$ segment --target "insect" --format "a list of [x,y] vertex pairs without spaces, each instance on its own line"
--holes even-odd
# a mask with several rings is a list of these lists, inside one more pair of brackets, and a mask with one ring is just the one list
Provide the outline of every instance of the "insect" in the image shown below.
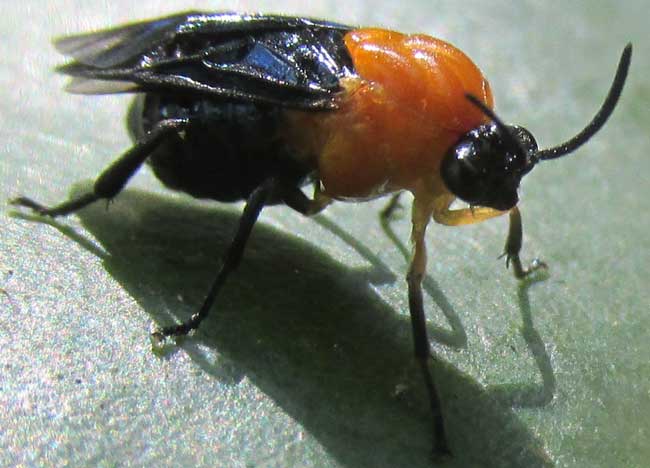
[[[432,354],[426,331],[421,284],[426,268],[425,232],[430,220],[454,226],[476,223],[508,213],[510,224],[504,254],[518,279],[545,265],[541,261],[524,268],[520,259],[522,232],[517,193],[521,178],[539,162],[564,156],[584,144],[605,124],[619,100],[631,61],[632,45],[625,46],[611,88],[599,111],[584,129],[563,144],[540,151],[532,134],[522,127],[504,124],[493,112],[493,97],[488,82],[467,55],[445,41],[424,35],[408,35],[376,28],[359,28],[306,18],[228,13],[189,12],[101,31],[57,39],[56,47],[73,60],[57,70],[72,77],[68,90],[79,94],[138,92],[141,105],[131,124],[136,143],[98,176],[90,192],[49,208],[23,196],[10,202],[51,218],[70,214],[96,201],[115,197],[145,161],[167,187],[201,198],[227,202],[245,200],[245,207],[235,236],[200,310],[185,322],[156,331],[155,338],[184,335],[197,328],[212,309],[221,288],[238,265],[255,222],[265,205],[284,204],[305,215],[317,214],[333,201],[363,201],[406,191],[413,193],[412,220],[413,253],[407,279],[414,348],[428,392],[432,414],[434,448],[438,454],[450,454],[434,378],[427,363]],[[470,205],[466,208],[451,209],[456,198]],[[310,199],[301,188],[313,183],[314,194]]]

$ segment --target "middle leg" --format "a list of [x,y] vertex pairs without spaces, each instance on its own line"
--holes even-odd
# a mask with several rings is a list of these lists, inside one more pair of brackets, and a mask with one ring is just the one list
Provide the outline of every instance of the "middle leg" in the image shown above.
[[268,179],[250,194],[240,220],[237,232],[225,256],[220,270],[199,311],[188,320],[180,324],[163,328],[152,333],[152,337],[160,342],[167,336],[182,336],[197,328],[208,315],[220,290],[229,276],[239,265],[248,240],[259,215],[271,196],[277,188],[278,184],[275,179]]

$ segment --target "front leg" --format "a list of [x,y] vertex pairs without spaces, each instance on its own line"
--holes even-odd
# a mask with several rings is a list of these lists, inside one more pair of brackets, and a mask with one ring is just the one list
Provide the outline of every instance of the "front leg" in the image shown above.
[[449,226],[458,226],[478,223],[505,214],[506,212],[487,207],[474,207],[450,210],[449,207],[453,199],[444,198],[436,201],[433,213],[433,219],[438,223]]
[[[540,269],[546,269],[547,265],[538,259],[534,259],[531,263],[528,268],[523,268],[519,255],[521,250],[522,244],[523,232],[520,212],[516,206],[509,210],[509,230],[503,254],[500,257],[506,256],[506,268],[512,263],[514,275],[518,279],[523,279],[533,272]],[[433,217],[436,222],[446,225],[455,226],[472,224],[480,222],[505,214],[506,212],[487,207],[476,207],[453,210],[449,210],[449,206],[453,200],[452,198],[439,199],[434,206]]]
[[520,212],[516,206],[509,211],[509,229],[504,251],[501,257],[506,256],[506,267],[512,264],[515,277],[519,279],[523,279],[535,271],[541,269],[546,269],[547,265],[538,259],[534,259],[531,263],[528,268],[523,268],[519,255],[522,246],[523,230]]

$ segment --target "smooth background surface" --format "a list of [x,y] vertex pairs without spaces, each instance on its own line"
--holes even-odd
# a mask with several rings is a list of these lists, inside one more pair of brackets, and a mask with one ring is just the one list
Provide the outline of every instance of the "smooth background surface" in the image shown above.
[[[57,202],[83,186],[130,144],[124,126],[128,97],[77,97],[62,92],[63,79],[50,71],[61,59],[50,45],[51,37],[192,8],[252,10],[301,14],[441,36],[465,50],[490,78],[501,117],[530,128],[542,146],[558,143],[581,129],[602,101],[622,47],[631,39],[635,48],[631,75],[620,106],[603,132],[573,157],[539,166],[523,183],[524,259],[539,255],[551,265],[550,278],[524,289],[495,257],[501,252],[507,225],[505,218],[466,228],[430,227],[429,327],[441,364],[436,365],[451,444],[458,456],[445,466],[647,467],[650,431],[650,221],[650,113],[648,13],[646,1],[544,2],[422,2],[217,2],[152,2],[140,7],[129,1],[93,2],[7,2],[0,18],[0,142],[0,201],[24,193],[46,203]],[[242,266],[220,299],[218,309],[195,336],[162,359],[150,352],[149,328],[189,316],[199,305],[235,226],[240,207],[197,202],[165,191],[145,169],[107,211],[101,204],[51,225],[10,216],[5,205],[0,234],[0,465],[146,466],[289,467],[431,467],[428,413],[420,380],[412,361],[403,256],[379,226],[377,214],[384,201],[356,205],[336,204],[314,223],[279,207],[265,211]],[[407,215],[394,226],[399,239],[408,239]]]

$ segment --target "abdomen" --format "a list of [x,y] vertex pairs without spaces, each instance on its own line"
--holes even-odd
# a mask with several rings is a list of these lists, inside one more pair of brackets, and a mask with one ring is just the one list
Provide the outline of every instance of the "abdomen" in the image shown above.
[[185,192],[197,198],[204,198],[227,202],[244,199],[268,177],[277,177],[292,185],[301,185],[306,181],[311,169],[300,164],[293,158],[282,139],[278,137],[278,129],[283,123],[283,110],[275,106],[220,100],[189,95],[170,95],[149,93],[133,106],[129,120],[130,131],[135,139],[139,138],[159,121],[172,118],[190,118],[190,124],[182,134],[176,135],[153,151],[148,161],[156,176],[169,188]]

